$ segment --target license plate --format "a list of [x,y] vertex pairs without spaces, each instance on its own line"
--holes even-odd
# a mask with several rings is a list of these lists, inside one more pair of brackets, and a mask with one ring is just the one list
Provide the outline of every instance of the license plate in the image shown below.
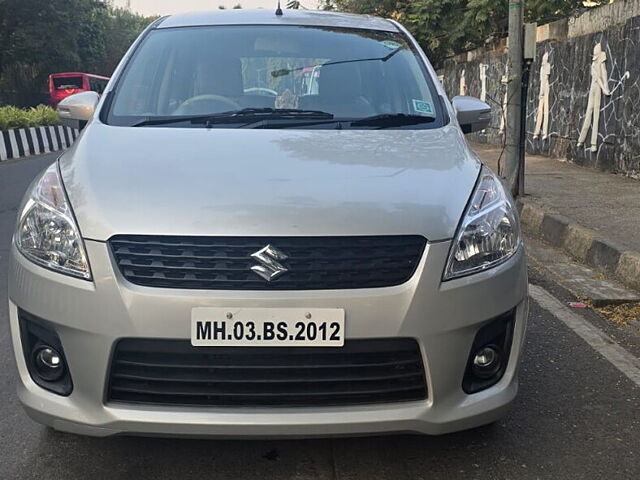
[[192,309],[191,330],[191,345],[196,346],[283,346],[338,347],[344,346],[345,314],[343,309],[262,308],[226,308],[198,307]]

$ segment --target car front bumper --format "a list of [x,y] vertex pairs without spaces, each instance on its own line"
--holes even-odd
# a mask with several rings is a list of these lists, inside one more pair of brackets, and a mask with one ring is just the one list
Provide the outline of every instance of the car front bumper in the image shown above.
[[[90,282],[57,274],[30,263],[12,246],[9,274],[9,308],[12,338],[20,377],[18,395],[27,413],[35,420],[59,430],[95,436],[126,434],[169,436],[261,437],[299,437],[409,432],[439,434],[471,428],[492,422],[503,416],[517,393],[517,367],[523,344],[528,310],[526,265],[523,248],[507,262],[486,272],[446,282],[440,281],[451,242],[428,243],[417,271],[410,281],[398,286],[372,289],[309,291],[200,291],[142,287],[128,283],[115,268],[107,243],[85,241],[94,279]],[[423,358],[428,390],[427,400],[392,404],[327,407],[257,408],[237,407],[173,407],[108,403],[106,399],[109,366],[115,342],[122,338],[190,339],[191,308],[206,307],[271,307],[343,308],[346,313],[346,339],[409,337],[418,340]],[[30,378],[21,344],[18,308],[43,319],[60,337],[74,385],[71,395],[63,397],[42,389]],[[461,386],[472,343],[478,330],[490,320],[515,308],[515,325],[509,362],[505,374],[497,384],[483,391],[468,396]]]

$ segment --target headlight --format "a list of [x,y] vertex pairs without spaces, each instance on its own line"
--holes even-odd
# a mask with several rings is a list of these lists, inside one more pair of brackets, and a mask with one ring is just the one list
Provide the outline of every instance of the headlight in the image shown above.
[[505,261],[515,254],[521,242],[520,228],[517,213],[513,200],[505,191],[499,178],[487,168],[483,168],[480,179],[458,229],[448,260],[443,279],[447,280],[489,269]]
[[28,259],[42,266],[61,273],[78,277],[89,280],[91,276],[89,265],[83,243],[61,181],[57,162],[48,168],[32,189],[19,218],[15,239],[18,250]]

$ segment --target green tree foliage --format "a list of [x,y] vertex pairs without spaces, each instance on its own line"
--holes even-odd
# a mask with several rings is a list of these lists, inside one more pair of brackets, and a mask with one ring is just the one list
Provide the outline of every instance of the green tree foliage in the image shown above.
[[386,0],[325,0],[321,3],[323,8],[331,10],[337,10],[355,13],[374,15],[386,17],[390,17],[401,12],[412,2],[408,1]]
[[330,11],[335,9],[334,1],[330,0],[319,0],[318,3],[318,8],[321,10]]
[[103,40],[105,47],[105,55],[99,59],[99,64],[95,66],[94,71],[101,72],[105,75],[109,76],[117,66],[126,51],[137,37],[154,18],[148,18],[137,15],[124,8],[108,8],[108,14],[103,17],[106,21]]
[[[429,55],[432,62],[438,66],[449,56],[481,45],[506,35],[508,24],[508,0],[320,0],[320,8],[327,10],[336,10],[394,18],[401,22],[409,29]],[[530,22],[547,23],[556,19],[579,13],[586,9],[584,0],[526,0],[525,11],[525,21]],[[590,7],[606,3],[610,0],[594,0],[589,3]]]
[[17,93],[17,103],[32,103],[33,92],[47,92],[46,80],[50,73],[69,71],[81,71],[109,76],[126,50],[136,37],[152,19],[139,16],[126,9],[113,7],[110,2],[99,0],[0,0],[0,90]]
[[422,0],[409,3],[398,18],[413,33],[420,44],[429,54],[430,58],[436,65],[453,52],[465,49],[470,43],[470,31],[461,20],[467,2],[463,0]]

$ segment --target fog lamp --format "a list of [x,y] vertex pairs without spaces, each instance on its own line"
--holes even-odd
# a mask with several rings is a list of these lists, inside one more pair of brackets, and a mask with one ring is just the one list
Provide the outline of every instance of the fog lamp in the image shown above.
[[476,351],[473,360],[473,373],[480,378],[489,378],[494,376],[501,368],[501,350],[495,345],[489,345],[483,347]]
[[34,364],[37,374],[44,380],[51,382],[59,380],[65,372],[64,363],[62,357],[57,350],[50,346],[45,345],[37,348],[34,353]]

